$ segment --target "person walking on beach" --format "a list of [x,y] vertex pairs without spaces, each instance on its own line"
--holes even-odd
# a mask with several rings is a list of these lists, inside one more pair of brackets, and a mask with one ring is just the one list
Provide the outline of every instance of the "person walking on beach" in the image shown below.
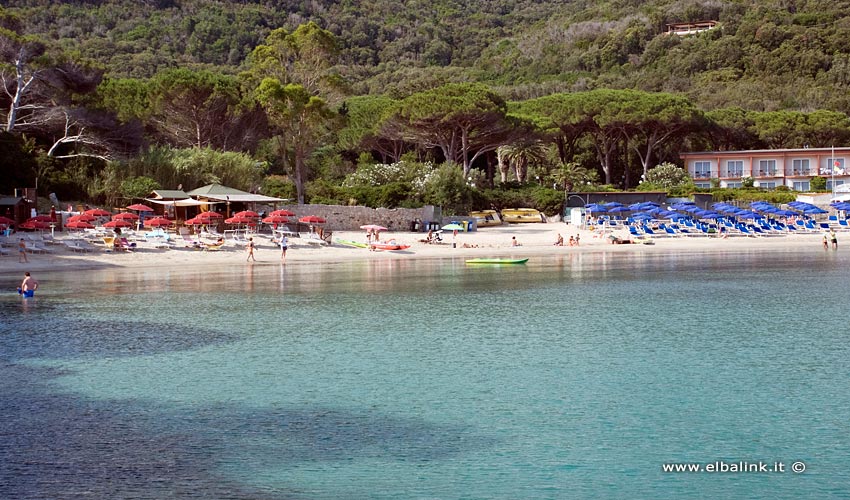
[[286,258],[286,254],[288,247],[288,240],[286,236],[287,235],[282,235],[280,242],[281,250],[281,262],[285,262]]
[[829,235],[825,232],[823,235],[823,246],[825,250],[828,250],[829,246]]
[[832,245],[832,246],[833,251],[838,249],[838,245],[837,236],[834,230],[831,229],[829,234]]
[[255,245],[253,241],[253,240],[252,236],[248,241],[247,247],[248,255],[246,262],[251,260],[256,261],[254,254],[255,249]]
[[19,263],[28,263],[28,259],[26,253],[26,246],[25,241],[22,237],[19,242]]

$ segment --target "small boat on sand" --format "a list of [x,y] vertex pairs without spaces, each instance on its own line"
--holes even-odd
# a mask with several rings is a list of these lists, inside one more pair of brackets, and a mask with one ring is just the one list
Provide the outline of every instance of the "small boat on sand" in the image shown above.
[[530,259],[526,258],[519,259],[507,258],[477,258],[475,259],[467,259],[465,264],[494,264],[498,265],[507,264],[524,264]]
[[340,245],[358,248],[368,248],[367,244],[351,240],[339,239],[335,239],[334,242]]

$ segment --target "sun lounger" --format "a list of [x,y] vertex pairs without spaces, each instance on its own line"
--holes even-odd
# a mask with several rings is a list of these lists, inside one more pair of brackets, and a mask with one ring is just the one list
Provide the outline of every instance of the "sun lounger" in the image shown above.
[[51,253],[51,250],[44,247],[39,244],[32,242],[25,242],[25,249],[31,253],[35,254],[36,253]]
[[83,253],[92,251],[93,249],[88,243],[81,240],[65,240],[63,242],[66,247],[71,250],[75,252],[79,252]]

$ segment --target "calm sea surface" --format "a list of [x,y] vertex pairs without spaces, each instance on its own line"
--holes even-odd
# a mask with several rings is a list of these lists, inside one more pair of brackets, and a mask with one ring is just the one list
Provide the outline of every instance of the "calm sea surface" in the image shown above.
[[[0,497],[13,499],[118,498],[376,499],[746,498],[848,498],[850,494],[850,321],[850,252],[772,253],[576,254],[559,258],[532,258],[527,266],[469,267],[461,260],[345,263],[321,267],[237,264],[225,271],[118,270],[38,275],[43,287],[35,299],[23,300],[13,292],[0,296]],[[662,463],[741,463],[783,465],[786,473],[664,473]],[[0,278],[4,290],[14,290],[18,277]],[[789,470],[795,461],[807,465],[800,475]]]

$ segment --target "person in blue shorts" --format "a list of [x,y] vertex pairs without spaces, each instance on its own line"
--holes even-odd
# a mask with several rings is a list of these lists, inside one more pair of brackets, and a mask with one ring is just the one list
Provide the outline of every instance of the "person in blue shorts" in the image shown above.
[[18,289],[18,293],[26,297],[32,297],[39,286],[37,280],[31,277],[30,272],[25,272],[25,276],[19,288]]

